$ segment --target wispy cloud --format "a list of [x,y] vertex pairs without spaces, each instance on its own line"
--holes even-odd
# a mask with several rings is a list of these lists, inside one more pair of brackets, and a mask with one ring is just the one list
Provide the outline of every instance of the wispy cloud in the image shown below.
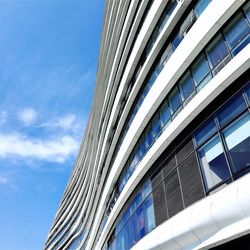
[[23,123],[25,126],[29,126],[30,125],[35,121],[37,117],[37,113],[34,109],[30,108],[25,108],[21,110],[20,110],[18,114],[19,118]]
[[63,115],[65,116],[55,118],[46,122],[41,125],[40,126],[40,127],[57,128],[61,128],[65,130],[74,130],[79,128],[79,125],[76,120],[76,116],[73,114],[66,114],[68,115]]
[[0,146],[0,158],[18,157],[24,160],[43,160],[45,161],[62,163],[68,159],[76,153],[79,144],[73,137],[69,136],[65,136],[59,137],[52,139],[43,140],[40,138],[30,138],[22,134],[16,132],[11,134],[0,134],[0,139],[1,143]]

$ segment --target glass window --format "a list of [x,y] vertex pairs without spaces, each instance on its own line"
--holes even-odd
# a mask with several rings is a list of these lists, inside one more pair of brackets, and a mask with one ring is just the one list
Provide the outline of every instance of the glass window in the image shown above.
[[227,164],[219,136],[215,136],[215,137],[211,139],[211,140],[198,150],[198,154],[200,161],[205,184],[207,190],[211,189],[211,188],[220,183],[228,179],[230,176],[229,170]]
[[164,127],[169,121],[170,123],[170,112],[167,101],[165,101],[165,102],[162,106],[161,104],[160,113],[161,127]]
[[149,122],[149,126],[148,124],[145,134],[146,142],[146,148],[148,149],[151,145],[153,141],[153,138],[151,129],[151,125]]
[[119,233],[117,237],[116,242],[117,249],[124,250],[128,249],[128,230],[127,232],[126,227],[124,227],[120,233]]
[[128,220],[130,216],[130,207],[128,207],[125,211],[122,217],[122,219],[124,223],[125,224]]
[[250,2],[248,2],[243,8],[244,11],[247,17],[249,22],[250,22]]
[[247,88],[246,86],[245,92],[248,98],[248,103],[250,106],[250,84],[248,84]]
[[140,148],[141,156],[143,156],[144,155],[146,151],[146,147],[145,138],[143,134],[142,135],[140,141]]
[[140,149],[138,144],[135,149],[134,162],[133,160],[134,168],[135,168],[140,160],[141,156],[141,154]]
[[173,48],[171,42],[166,48],[166,49],[162,55],[160,59],[160,60],[159,64],[162,65],[163,68],[164,66],[167,62],[173,53]]
[[177,88],[176,86],[176,88],[172,90],[169,97],[169,100],[171,112],[173,115],[181,105],[181,102],[179,92]]
[[228,50],[222,37],[220,33],[219,35],[216,36],[216,37],[210,44],[207,48],[206,51],[207,55],[211,68],[213,68],[219,64],[228,54]]
[[139,192],[132,201],[130,207],[130,214],[132,215],[134,211],[135,211],[142,201],[142,196],[141,192]]
[[237,120],[229,127],[223,132],[227,146],[228,148],[234,171],[234,172],[238,172],[246,168],[250,168],[250,114],[248,113],[244,115],[244,116]]
[[174,50],[178,47],[181,42],[183,38],[183,36],[179,36],[179,33],[177,33],[177,34],[174,38],[172,42],[172,46]]
[[161,127],[159,115],[160,114],[156,113],[153,118],[152,123],[152,127],[153,137],[156,138],[159,134]]
[[155,81],[157,77],[157,73],[155,70],[150,76],[150,77],[147,84],[149,89],[151,88]]
[[206,8],[211,1],[212,0],[200,0],[197,4],[194,9],[195,11],[196,16],[199,17]]
[[193,81],[191,77],[189,70],[181,79],[179,83],[179,86],[182,98],[183,101],[187,99],[191,94],[194,90],[194,86]]
[[143,94],[142,94],[137,102],[137,109],[138,111],[140,107],[144,100],[144,98]]
[[127,180],[126,177],[126,175],[125,177],[123,173],[121,177],[119,180],[118,187],[119,193],[121,193],[125,185]]
[[131,248],[140,238],[139,228],[138,217],[137,213],[134,213],[130,218],[128,222],[129,236],[129,248]]
[[246,20],[243,16],[241,12],[239,12],[228,24],[224,29],[224,34],[228,45],[230,49],[232,49],[236,47],[249,33],[250,29],[248,24]]
[[166,9],[166,13],[168,13],[168,15],[171,15],[177,5],[177,1],[175,0],[172,0],[168,1],[168,3]]
[[221,126],[225,125],[226,123],[246,108],[246,105],[242,95],[238,95],[228,102],[219,110],[217,114],[219,122],[220,122]]
[[135,155],[133,151],[129,158],[128,163],[127,161],[126,168],[124,170],[124,175],[126,172],[126,182],[127,180],[131,175],[134,171],[135,167]]
[[142,192],[143,199],[144,199],[152,192],[152,188],[151,183],[152,182],[148,181],[143,185]]
[[193,76],[194,81],[198,91],[202,89],[212,77],[210,71],[207,61],[204,54],[203,54],[192,64],[191,69]]
[[204,142],[207,139],[216,131],[216,127],[215,122],[213,118],[211,118],[202,125],[195,134],[195,139],[198,146]]
[[153,199],[151,194],[144,202],[145,209],[146,225],[146,229],[147,233],[148,233],[154,229],[155,227],[155,219],[154,212]]
[[137,209],[136,213],[138,220],[138,233],[139,235],[138,240],[144,237],[146,233],[146,227],[144,210],[144,206],[143,204]]

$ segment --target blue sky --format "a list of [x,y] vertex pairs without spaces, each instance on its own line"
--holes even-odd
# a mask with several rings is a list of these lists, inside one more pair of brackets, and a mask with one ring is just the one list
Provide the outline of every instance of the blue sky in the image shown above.
[[0,2],[0,250],[35,250],[42,249],[43,245],[74,163],[87,120],[93,93],[99,46],[104,4],[102,0],[72,0],[64,1],[54,0],[48,1],[8,0]]

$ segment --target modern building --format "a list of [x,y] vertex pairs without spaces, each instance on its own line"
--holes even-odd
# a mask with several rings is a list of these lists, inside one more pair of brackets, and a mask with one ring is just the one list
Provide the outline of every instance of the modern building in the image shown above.
[[131,248],[135,250],[150,249],[250,249],[250,59],[250,0],[106,0],[94,97],[88,122],[76,162],[44,247],[45,250],[102,249],[122,250]]

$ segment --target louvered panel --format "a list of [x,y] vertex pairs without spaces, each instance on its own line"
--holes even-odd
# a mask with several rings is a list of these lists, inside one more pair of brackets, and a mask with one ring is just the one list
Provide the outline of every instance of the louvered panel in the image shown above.
[[165,180],[164,182],[165,184],[166,195],[167,205],[168,214],[169,218],[170,218],[179,212],[183,209],[183,204],[182,200],[181,193],[180,185],[178,177],[177,170],[174,170]]
[[179,149],[176,155],[177,161],[179,163],[190,153],[194,150],[194,148],[193,143],[191,137],[189,140],[185,142],[183,146]]
[[198,164],[195,155],[195,153],[192,153],[188,158],[184,160],[182,164],[177,168],[179,168],[179,172],[182,189],[184,201],[185,206],[188,206],[192,204],[196,201],[202,199],[205,195],[202,186],[201,176],[200,176]]
[[163,175],[164,177],[168,176],[171,171],[176,167],[176,162],[174,154],[173,156],[169,158],[163,166],[164,166],[163,169]]
[[152,189],[156,189],[154,188],[157,187],[162,181],[162,171],[158,171],[152,175],[150,179],[151,179]]
[[155,220],[156,226],[157,226],[167,220],[167,215],[166,204],[164,192],[164,187],[162,182],[153,192],[154,209],[155,213]]

